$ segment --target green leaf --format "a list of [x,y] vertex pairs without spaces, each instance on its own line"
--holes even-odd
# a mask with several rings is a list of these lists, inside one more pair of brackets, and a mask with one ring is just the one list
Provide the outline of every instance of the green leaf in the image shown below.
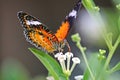
[[64,73],[63,73],[61,68],[57,61],[50,56],[44,52],[34,48],[29,48],[30,51],[38,58],[47,69],[52,76],[53,76],[55,80],[67,80],[65,76],[64,77]]
[[2,68],[1,73],[2,71],[1,75],[2,79],[0,79],[1,80],[30,80],[30,76],[28,71],[24,68],[24,66],[15,59],[6,59],[8,60],[3,61]]
[[87,69],[84,74],[83,80],[89,80],[90,78],[90,74],[88,69]]
[[120,70],[120,61],[118,64],[113,67],[110,71],[110,73],[112,73],[116,71]]
[[120,17],[119,15],[118,24],[119,30],[120,32]]

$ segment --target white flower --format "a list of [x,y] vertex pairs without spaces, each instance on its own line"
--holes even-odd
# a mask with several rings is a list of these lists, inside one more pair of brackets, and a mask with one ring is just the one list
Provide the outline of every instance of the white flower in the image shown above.
[[73,53],[71,52],[67,52],[65,53],[66,57],[73,57]]
[[59,54],[57,58],[60,63],[61,66],[64,73],[66,71],[65,60],[66,60],[66,56],[64,54],[60,54],[60,56]]
[[60,52],[58,53],[57,53],[53,56],[56,58],[57,58],[64,53]]
[[70,60],[72,56],[73,58],[73,53],[71,52],[66,52],[65,54],[67,58],[67,71],[69,71],[70,65]]
[[80,59],[77,57],[73,57],[75,58],[72,58],[73,63],[77,64],[80,63]]
[[66,60],[66,56],[64,55],[59,55],[58,60],[61,62]]
[[72,68],[71,66],[70,72],[72,72],[76,65],[77,64],[81,63],[80,62],[80,59],[77,57],[73,57],[72,59],[73,63]]
[[76,80],[82,80],[83,79],[83,75],[79,75],[74,77],[75,79]]
[[[53,57],[57,58],[60,64],[64,74],[69,75],[70,76],[73,70],[78,63],[80,63],[80,59],[77,57],[73,57],[73,53],[71,52],[67,52],[64,54],[61,52],[58,53]],[[73,62],[71,69],[70,70],[70,65],[71,57]],[[68,64],[65,64],[65,59],[66,61],[66,63]],[[68,60],[66,60],[66,59],[67,59]]]
[[53,76],[49,76],[45,79],[50,80],[54,80],[54,77]]

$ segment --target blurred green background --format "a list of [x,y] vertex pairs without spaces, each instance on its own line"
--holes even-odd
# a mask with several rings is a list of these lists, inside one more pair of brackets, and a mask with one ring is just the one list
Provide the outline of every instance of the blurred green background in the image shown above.
[[[73,7],[76,1],[78,0],[12,0],[0,0],[0,44],[0,68],[2,76],[5,74],[11,74],[12,72],[17,75],[22,74],[22,75],[20,76],[24,76],[25,79],[18,79],[20,80],[27,80],[30,76],[30,78],[34,78],[37,76],[47,76],[47,71],[41,63],[28,49],[28,47],[33,47],[32,45],[27,42],[26,41],[23,34],[23,29],[20,24],[17,17],[17,12],[19,11],[23,11],[28,13],[34,16],[39,19],[40,19],[40,21],[48,26],[50,30],[51,30],[54,32],[58,29],[65,17],[70,11]],[[100,48],[104,48],[107,49],[105,44],[104,41],[99,38],[97,39],[93,39],[93,36],[92,38],[87,34],[91,33],[92,36],[92,32],[89,29],[87,33],[86,35],[83,30],[85,29],[78,28],[77,24],[75,27],[75,25],[74,25],[68,35],[67,39],[70,44],[72,51],[75,55],[75,56],[79,55],[79,51],[73,42],[71,42],[70,35],[74,33],[79,32],[82,38],[82,41],[83,45],[87,46],[87,47],[91,52],[93,51],[97,51],[99,47]],[[118,31],[119,30],[113,27],[117,24],[115,20],[117,19],[117,16],[114,14],[120,14],[117,12],[115,12],[115,5],[118,3],[120,3],[120,0],[94,0],[97,6],[99,6],[107,13],[104,13],[101,11],[105,17],[106,18],[111,21],[108,21],[108,25],[110,22],[112,25],[110,29],[113,30],[114,35],[117,36]],[[120,48],[119,47],[116,53],[112,62],[114,64],[118,61],[120,61],[120,54],[118,54],[120,50]],[[74,72],[73,71],[73,76],[76,75],[81,74],[82,74],[82,70],[79,67],[81,66],[77,66]],[[83,17],[83,13],[85,12],[88,16],[88,14],[82,7],[82,10],[80,12],[79,18]],[[76,24],[80,23],[81,22],[78,18],[78,21],[76,21]],[[3,79],[6,80],[11,80],[6,78],[5,78]],[[106,11],[105,9],[109,10],[111,12]],[[79,71],[77,71],[77,69],[81,70],[81,72]],[[17,79],[11,79],[12,80],[19,80]],[[6,73],[7,70],[10,73]],[[72,76],[71,80],[73,80],[73,78]],[[23,74],[24,72],[26,74],[24,75]],[[88,23],[86,22],[86,24],[90,24]],[[97,33],[93,32],[95,34]],[[20,63],[20,64],[18,63],[19,61]],[[15,69],[16,71],[16,72],[14,71]],[[108,27],[107,28],[109,31]],[[108,19],[107,17],[108,15]]]

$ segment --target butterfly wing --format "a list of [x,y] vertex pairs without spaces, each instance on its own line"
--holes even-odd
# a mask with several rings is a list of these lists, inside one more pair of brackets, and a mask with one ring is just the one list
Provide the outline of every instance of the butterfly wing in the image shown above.
[[27,41],[34,45],[38,48],[42,49],[50,53],[54,52],[56,50],[56,46],[58,42],[58,41],[55,35],[43,24],[34,17],[28,14],[21,11],[19,12],[18,13],[18,17],[24,29],[24,34]]
[[62,23],[62,24],[55,34],[55,35],[58,39],[59,42],[62,42],[66,37],[72,25],[73,25],[74,19],[76,19],[78,11],[81,6],[81,0],[79,0],[72,11],[67,15],[65,19]]

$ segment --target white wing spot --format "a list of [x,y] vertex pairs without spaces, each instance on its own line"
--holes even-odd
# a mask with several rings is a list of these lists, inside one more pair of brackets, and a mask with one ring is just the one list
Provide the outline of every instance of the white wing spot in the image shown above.
[[76,10],[72,10],[69,14],[69,16],[75,17],[76,19],[77,11]]
[[38,21],[27,21],[26,24],[29,25],[38,25],[43,24]]

